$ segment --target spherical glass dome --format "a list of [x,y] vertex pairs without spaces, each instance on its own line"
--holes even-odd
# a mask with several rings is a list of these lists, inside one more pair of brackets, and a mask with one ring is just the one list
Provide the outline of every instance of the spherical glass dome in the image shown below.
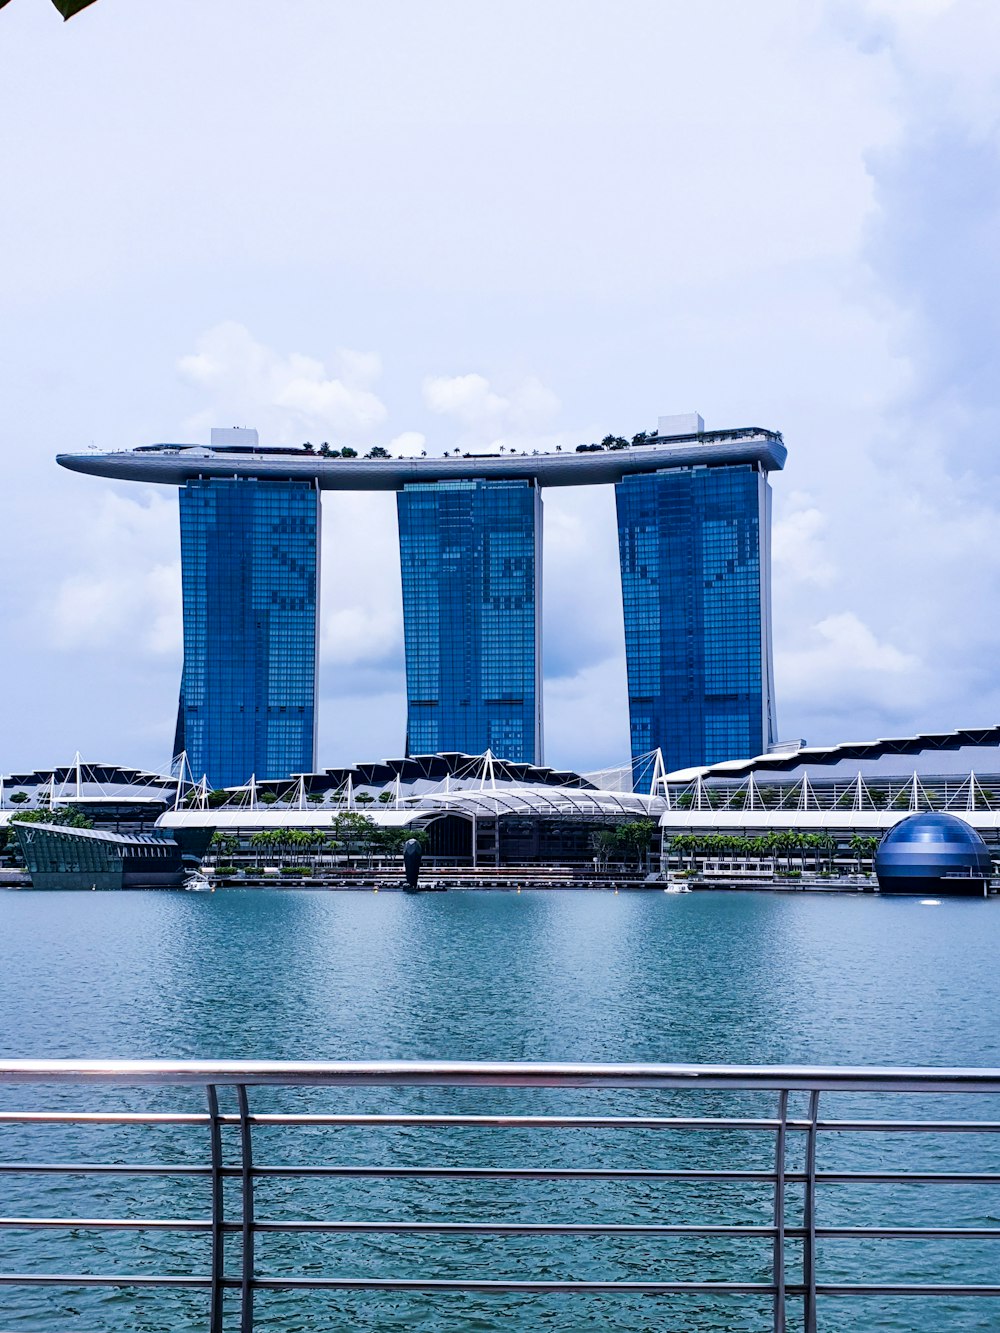
[[971,825],[956,816],[939,812],[923,812],[906,817],[885,834],[875,855],[875,869],[882,892],[911,893],[982,894],[992,872],[992,858],[984,841]]

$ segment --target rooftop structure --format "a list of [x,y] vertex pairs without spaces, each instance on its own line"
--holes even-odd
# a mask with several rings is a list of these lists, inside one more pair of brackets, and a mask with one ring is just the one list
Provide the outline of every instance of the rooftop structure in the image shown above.
[[156,444],[118,452],[59,453],[57,463],[73,471],[124,480],[181,486],[193,478],[247,476],[285,480],[309,480],[323,490],[395,491],[410,483],[452,480],[533,478],[542,487],[614,483],[629,475],[679,467],[714,466],[749,463],[770,471],[783,468],[787,454],[780,433],[755,427],[648,436],[635,443],[584,445],[573,451],[486,454],[458,453],[417,458],[349,457],[297,447],[261,446],[252,440],[214,444]]
[[695,842],[710,854],[713,847],[793,834],[805,845],[823,839],[846,855],[864,842],[871,849],[890,830],[913,815],[934,813],[976,831],[995,856],[1000,856],[1000,727],[985,727],[833,745],[800,747],[792,753],[762,754],[751,760],[730,762],[667,773],[663,780],[668,805],[659,818],[666,852],[676,841]]
[[160,815],[176,800],[177,781],[172,776],[113,764],[87,763],[78,753],[71,763],[38,770],[18,772],[0,777],[0,829],[4,828],[17,811],[59,810],[72,806],[87,815],[98,827],[120,833],[137,833],[151,829]]

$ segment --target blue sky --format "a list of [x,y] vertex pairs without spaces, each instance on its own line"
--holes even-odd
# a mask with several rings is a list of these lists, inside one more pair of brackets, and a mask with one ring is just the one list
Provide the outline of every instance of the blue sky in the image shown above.
[[[780,734],[824,742],[1000,719],[997,520],[1000,10],[991,0],[707,0],[703,3],[425,3],[235,0],[144,5],[102,0],[66,25],[43,0],[13,0],[0,15],[0,519],[3,523],[0,769],[54,763],[73,754],[158,767],[169,758],[181,658],[177,521],[173,493],[101,482],[56,469],[56,451],[206,437],[210,425],[256,424],[265,440],[392,444],[438,451],[469,441],[545,448],[650,428],[659,414],[700,410],[710,427],[756,423],[784,431],[790,463],[775,480],[774,630]],[[545,494],[546,759],[587,768],[622,760],[629,746],[612,492],[598,488]],[[321,763],[399,754],[404,724],[400,598],[392,496],[325,498]]]

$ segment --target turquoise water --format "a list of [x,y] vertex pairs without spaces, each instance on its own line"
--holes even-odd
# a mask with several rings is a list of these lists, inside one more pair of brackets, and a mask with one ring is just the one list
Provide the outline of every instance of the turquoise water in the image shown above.
[[[745,894],[455,893],[423,896],[249,891],[214,894],[1,894],[0,1055],[326,1059],[433,1058],[1000,1066],[997,984],[1000,903],[960,900],[934,905],[851,896]],[[309,1274],[644,1278],[768,1276],[769,1252],[761,1242],[603,1238],[407,1239],[337,1235],[297,1242],[271,1235],[259,1243],[259,1267]],[[732,1186],[713,1203],[689,1185],[424,1181],[302,1184],[276,1179],[262,1182],[258,1214],[271,1217],[641,1221],[714,1220],[767,1221],[771,1204],[766,1187]],[[752,1330],[769,1327],[769,1312],[753,1298],[612,1298],[362,1295],[260,1296],[261,1328],[275,1331],[462,1329]],[[634,1133],[611,1144],[601,1133],[470,1132],[459,1138],[414,1131],[309,1131],[294,1142],[270,1129],[258,1134],[257,1160],[506,1165],[769,1165],[768,1142]],[[1,1328],[57,1333],[205,1328],[203,1296],[0,1289]],[[205,1243],[184,1236],[19,1232],[0,1234],[3,1270],[205,1271]],[[365,1090],[336,1096],[255,1094],[255,1108],[550,1110],[682,1113],[680,1099],[663,1094],[464,1092]],[[204,1183],[5,1176],[3,1214],[206,1215]],[[1000,1241],[956,1249],[896,1242],[857,1248],[835,1241],[819,1254],[822,1278],[997,1281]],[[910,1187],[824,1198],[821,1221],[916,1223],[998,1224],[1000,1189]],[[823,1330],[1000,1329],[1000,1302],[830,1302],[821,1310]],[[126,1160],[150,1152],[150,1133],[105,1128],[6,1130],[3,1158]],[[828,1149],[849,1166],[1000,1169],[991,1138],[976,1134],[953,1146],[886,1138]],[[154,1156],[161,1161],[203,1161],[202,1131],[158,1130]],[[104,1091],[107,1105],[201,1108],[191,1093]],[[56,1106],[53,1090],[5,1090],[5,1105]],[[927,1115],[978,1117],[998,1112],[936,1100]]]

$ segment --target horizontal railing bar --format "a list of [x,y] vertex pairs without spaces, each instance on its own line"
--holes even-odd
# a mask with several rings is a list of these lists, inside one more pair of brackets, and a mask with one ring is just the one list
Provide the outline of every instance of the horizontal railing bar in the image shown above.
[[[206,1165],[161,1164],[71,1163],[0,1163],[0,1173],[16,1174],[20,1173],[93,1174],[193,1175],[211,1175],[211,1167]],[[232,1172],[238,1174],[238,1168],[231,1168]]]
[[[0,1273],[0,1285],[13,1286],[113,1287],[133,1287],[206,1288],[211,1286],[211,1276],[193,1275],[189,1276],[113,1275],[33,1273]],[[228,1286],[239,1286],[238,1280],[234,1279],[227,1281]]]
[[162,1125],[204,1125],[209,1123],[209,1117],[203,1113],[151,1113],[103,1112],[14,1111],[0,1111],[0,1123],[18,1123],[87,1124]]
[[[507,1293],[605,1292],[611,1294],[658,1294],[711,1293],[773,1295],[774,1286],[764,1283],[721,1281],[676,1281],[672,1282],[452,1279],[254,1278],[253,1290],[354,1290],[465,1291]],[[127,1275],[47,1274],[0,1274],[0,1286],[176,1288],[204,1288],[212,1285],[209,1277]],[[819,1283],[816,1288],[817,1295],[849,1297],[884,1296],[1000,1297],[1000,1285],[972,1284],[852,1284]],[[786,1294],[794,1297],[804,1295],[802,1284],[787,1283]],[[227,1276],[222,1282],[226,1289],[239,1289],[242,1279]]]
[[38,1217],[0,1217],[0,1229],[30,1229],[55,1228],[87,1230],[92,1229],[190,1231],[210,1231],[212,1224],[210,1219],[145,1219]]
[[837,1132],[896,1132],[911,1133],[928,1132],[932,1133],[973,1132],[993,1133],[1000,1132],[1000,1122],[958,1121],[900,1121],[878,1120],[826,1120],[817,1122],[817,1130]]
[[[424,1127],[579,1128],[698,1130],[746,1130],[775,1132],[779,1121],[767,1118],[723,1117],[635,1117],[530,1115],[364,1114],[261,1113],[248,1117],[253,1126],[350,1127]],[[0,1124],[22,1124],[43,1123],[77,1125],[203,1126],[210,1122],[205,1113],[70,1112],[60,1111],[0,1111]],[[825,1120],[817,1122],[816,1130],[835,1132],[968,1133],[1000,1133],[1000,1121],[967,1121]],[[810,1121],[790,1119],[785,1129],[804,1132],[810,1128]],[[222,1114],[219,1119],[220,1124],[239,1126],[240,1118],[236,1115]]]
[[[776,1131],[778,1124],[775,1119],[738,1117],[637,1117],[529,1115],[363,1114],[261,1113],[248,1118],[254,1126],[351,1127],[426,1127],[576,1128]],[[52,1123],[84,1126],[94,1124],[157,1126],[183,1125],[202,1126],[209,1123],[209,1117],[202,1113],[65,1112],[59,1111],[0,1111],[0,1124]],[[817,1122],[817,1130],[834,1132],[971,1133],[1000,1133],[1000,1121],[967,1121],[825,1120]],[[809,1121],[790,1119],[785,1128],[792,1131],[808,1131]],[[218,1118],[223,1125],[240,1125],[239,1116],[224,1114]]]
[[9,1060],[0,1062],[0,1083],[79,1083],[172,1085],[399,1086],[586,1087],[704,1088],[746,1090],[985,1092],[1000,1093],[1000,1069],[785,1066],[726,1066],[659,1064],[579,1064],[544,1062],[416,1061],[344,1062],[111,1060],[55,1060]]
[[850,1297],[855,1296],[885,1296],[1000,1297],[1000,1285],[954,1284],[930,1284],[921,1286],[917,1284],[848,1284],[818,1283],[816,1289],[817,1295]]
[[[816,1173],[816,1181],[824,1183],[883,1183],[906,1184],[1000,1184],[1000,1173],[915,1173],[826,1171]],[[795,1179],[790,1173],[788,1179]]]
[[[384,1233],[417,1234],[422,1233],[514,1235],[649,1235],[679,1236],[683,1235],[773,1237],[775,1229],[772,1225],[708,1224],[631,1224],[444,1222],[293,1221],[287,1222],[254,1220],[254,1231],[273,1233],[301,1232],[318,1233]],[[227,1223],[226,1230],[239,1230],[239,1223]]]
[[[774,1287],[765,1283],[722,1281],[685,1281],[663,1282],[555,1280],[345,1278],[254,1278],[253,1290],[369,1290],[519,1292],[597,1292],[637,1294],[700,1293],[773,1294]],[[47,1274],[0,1274],[0,1284],[13,1286],[114,1287],[209,1287],[212,1279],[206,1277],[156,1277],[141,1275]],[[228,1276],[221,1279],[224,1289],[239,1289],[243,1279]]]
[[[334,1166],[253,1166],[251,1174],[256,1177],[309,1178],[332,1177],[499,1179],[542,1180],[610,1179],[643,1180],[704,1179],[718,1181],[754,1181],[774,1183],[774,1170],[659,1169],[655,1168],[520,1168],[420,1166],[388,1167],[338,1165]],[[241,1174],[238,1167],[224,1167],[223,1174],[233,1176]],[[804,1179],[804,1174],[788,1172],[785,1178],[791,1181]]]
[[254,1278],[253,1290],[388,1290],[411,1291],[456,1291],[510,1293],[596,1292],[638,1294],[724,1293],[773,1295],[775,1288],[767,1283],[728,1281],[623,1281],[578,1280],[430,1279],[318,1278]]
[[[252,1174],[257,1177],[308,1178],[333,1177],[403,1178],[520,1179],[532,1180],[617,1179],[700,1180],[774,1182],[774,1170],[747,1170],[628,1168],[529,1168],[328,1165],[253,1166]],[[170,1164],[64,1163],[0,1163],[0,1174],[61,1174],[65,1175],[116,1174],[205,1176],[211,1174],[210,1166]],[[961,1184],[1000,1184],[1000,1173],[910,1173],[847,1171],[816,1172],[816,1181],[824,1183]],[[804,1172],[790,1171],[785,1173],[785,1180],[794,1183],[805,1180]],[[231,1177],[241,1176],[241,1167],[224,1166],[221,1174]]]
[[[582,1128],[649,1129],[762,1130],[773,1132],[778,1128],[778,1120],[766,1119],[711,1117],[646,1117],[467,1115],[400,1114],[258,1114],[248,1117],[253,1126],[412,1127]],[[236,1125],[240,1123],[238,1115],[220,1115],[221,1124]],[[809,1121],[789,1122],[789,1126],[804,1130],[808,1128]]]
[[[979,1228],[967,1227],[879,1227],[875,1226],[833,1227],[817,1227],[814,1234],[818,1237],[835,1238],[930,1239],[1000,1239],[1000,1227]],[[796,1234],[795,1228],[788,1228],[788,1235]]]
[[[370,1221],[256,1220],[254,1230],[269,1233],[349,1233],[545,1235],[626,1235],[773,1237],[776,1229],[771,1225],[741,1224],[575,1223],[435,1222]],[[69,1217],[2,1217],[0,1229],[32,1229],[210,1231],[211,1219],[133,1219]],[[815,1235],[825,1238],[934,1239],[1000,1239],[1000,1227],[931,1227],[831,1226],[816,1228]],[[805,1228],[790,1226],[784,1230],[789,1237],[804,1236]],[[241,1231],[242,1223],[230,1222],[223,1225],[227,1232]]]

